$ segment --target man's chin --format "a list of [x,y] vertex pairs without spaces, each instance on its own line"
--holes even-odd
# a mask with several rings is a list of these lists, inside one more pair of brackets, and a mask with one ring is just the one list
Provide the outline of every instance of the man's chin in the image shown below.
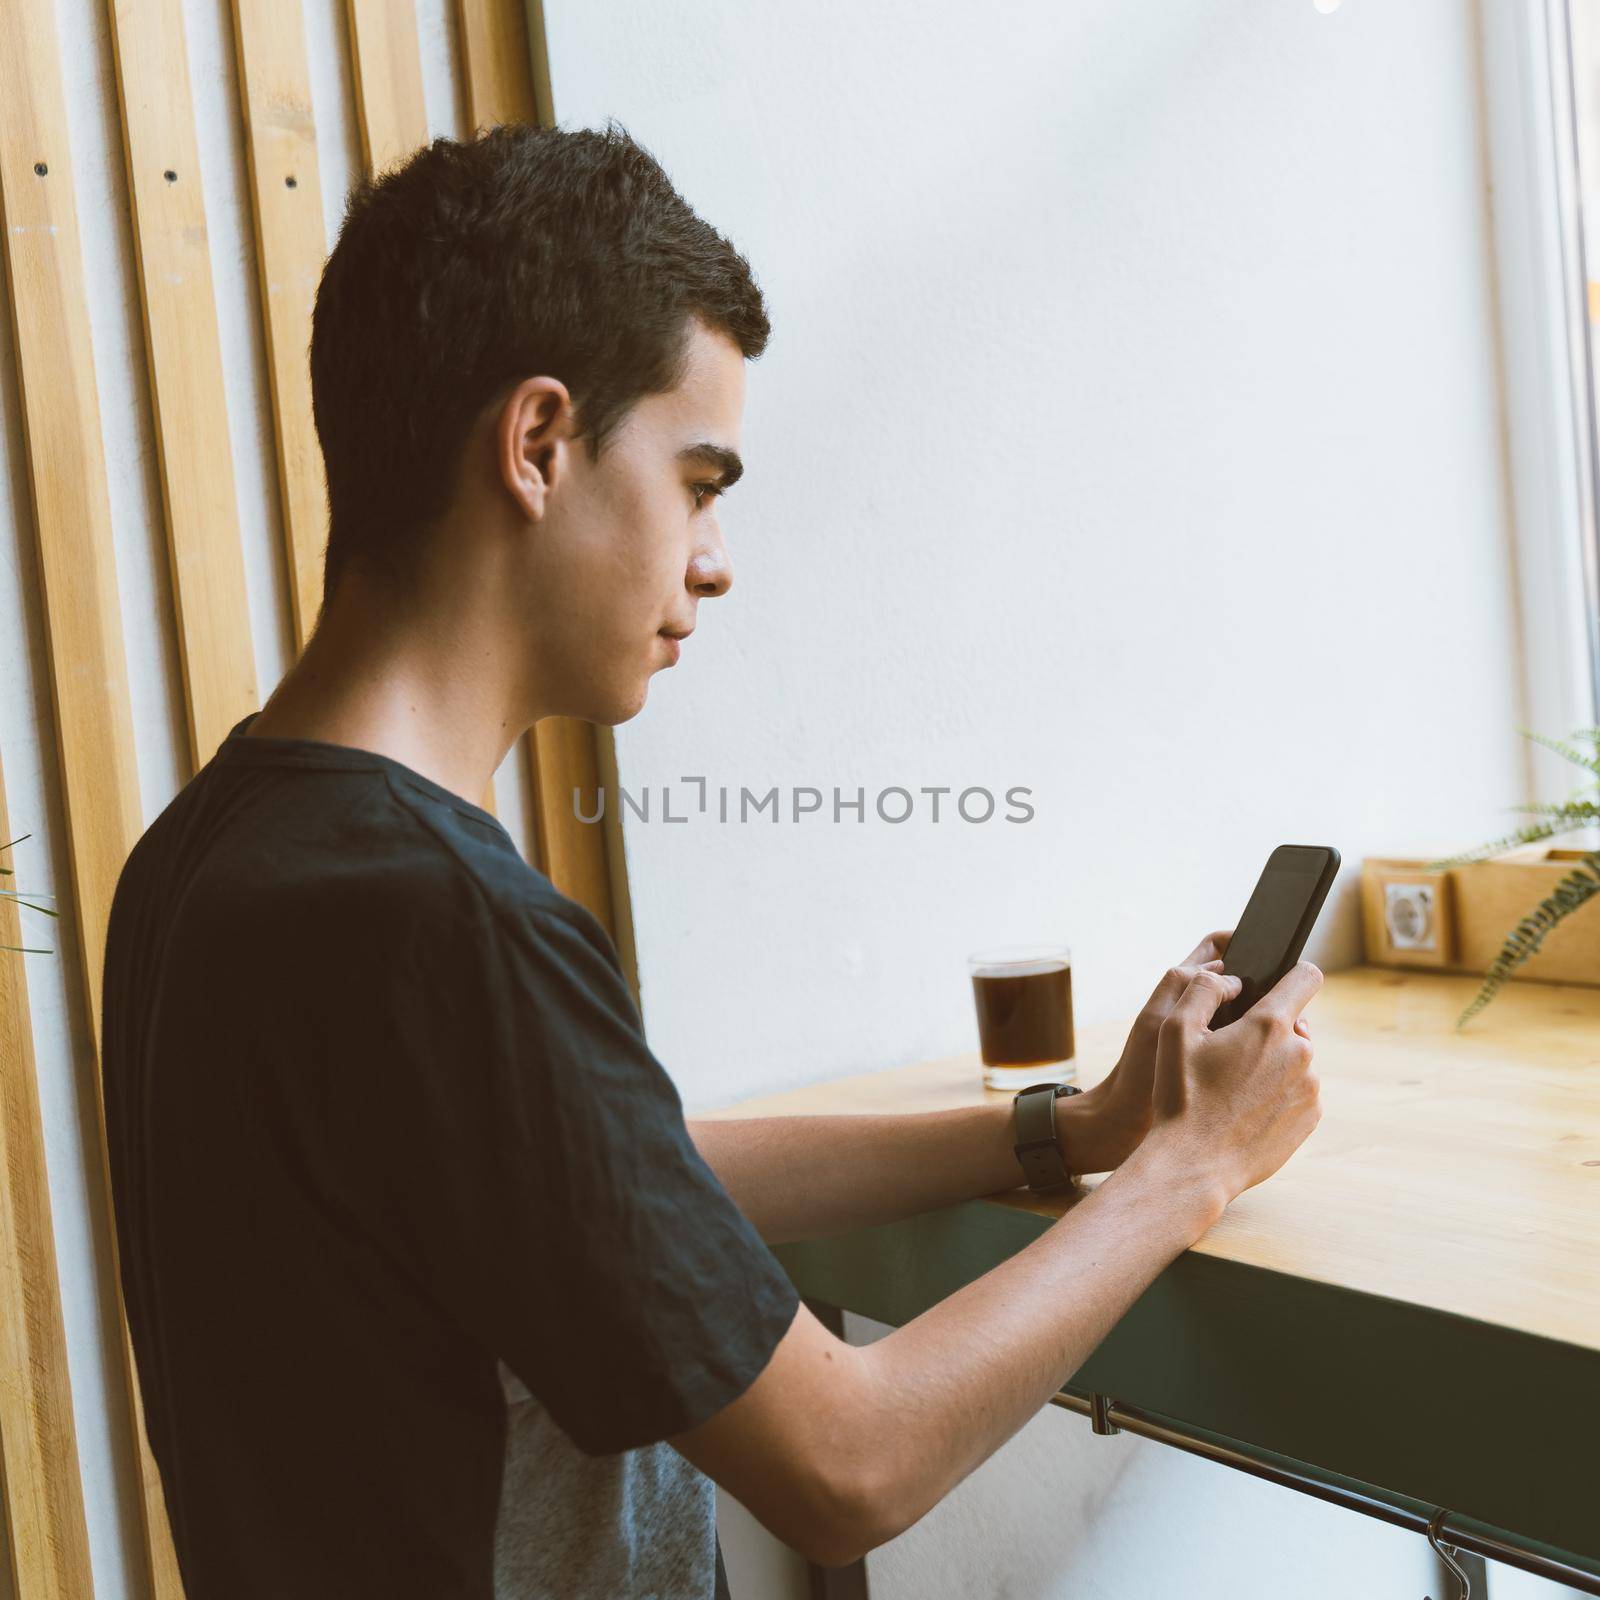
[[563,717],[603,726],[616,726],[637,716],[645,707],[652,675],[647,671],[620,681],[615,677],[600,681],[573,676],[547,695],[543,715]]
[[583,720],[602,726],[616,726],[635,718],[644,708],[648,697],[649,680],[645,679],[631,695],[617,694],[597,695],[588,704],[585,710],[575,713]]

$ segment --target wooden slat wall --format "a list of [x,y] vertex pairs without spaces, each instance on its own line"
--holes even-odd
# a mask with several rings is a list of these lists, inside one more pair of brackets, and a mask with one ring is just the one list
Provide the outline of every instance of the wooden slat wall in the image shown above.
[[[95,1091],[103,1193],[110,1198],[98,1056],[101,1031],[100,983],[110,906],[118,874],[142,826],[102,441],[55,20],[50,0],[9,0],[0,7],[0,201],[4,208],[9,294],[45,616],[60,773],[72,867],[77,942],[96,1058],[90,1065]],[[181,1590],[159,1483],[144,1437],[134,1360],[123,1310],[114,1234],[110,1269],[117,1306],[118,1342],[139,1451],[146,1563],[155,1600],[178,1600]]]
[[[180,0],[114,0],[110,13],[146,340],[146,354],[173,581],[192,770],[206,763],[236,721],[259,707],[207,228]],[[140,1406],[137,1446],[155,1593],[175,1599],[182,1593],[159,1477],[145,1437]]]
[[429,138],[414,0],[347,0],[353,60],[353,72],[365,163],[370,173],[382,173],[405,158]]
[[[607,827],[583,824],[574,813],[573,789],[583,791],[586,809],[592,809],[596,789],[616,767],[611,731],[575,719],[548,718],[535,725],[529,747],[528,768],[533,792],[538,864],[559,890],[586,906],[608,928],[637,989],[621,842],[613,787]],[[519,0],[456,0],[463,51],[469,114],[476,129],[514,120],[554,126],[542,13],[536,2],[529,12]]]
[[[111,899],[123,862],[142,828],[102,441],[52,0],[0,0],[0,183],[8,278],[72,876],[71,915],[96,1057],[101,1037],[100,982]],[[153,404],[176,598],[192,761],[198,766],[256,698],[221,363],[180,0],[113,0],[113,26]],[[0,1384],[0,1434],[18,1594],[77,1598],[91,1593],[37,1110],[21,967],[0,969],[0,1050],[23,1067],[0,1087],[0,1251],[0,1351],[29,1378],[20,1389]],[[326,248],[300,0],[233,0],[296,643],[303,646],[320,606],[326,507],[306,358],[313,298]],[[574,818],[570,792],[616,781],[610,730],[554,719],[537,727],[528,748],[538,859],[557,886],[595,911],[632,961],[619,837]],[[369,164],[382,171],[428,139],[418,37],[412,0],[347,0],[359,122]],[[511,0],[458,0],[471,120],[554,120],[539,8]],[[146,1575],[153,1600],[183,1600],[158,1474],[148,1450],[112,1232],[119,1340],[138,1450]],[[98,1061],[92,1062],[104,1193],[110,1197]]]
[[94,1037],[100,1036],[99,977],[110,904],[119,870],[142,826],[98,405],[55,30],[50,0],[10,0],[0,8],[0,181],[5,209],[11,309],[43,589],[80,932]]
[[115,0],[111,12],[148,367],[174,592],[192,767],[204,765],[237,721],[259,707],[207,228],[180,0]]
[[506,122],[531,122],[548,127],[554,124],[542,19],[542,6],[534,0],[531,8],[504,0],[457,0],[458,27],[463,57],[469,120],[474,131]]
[[327,511],[322,461],[313,419],[308,353],[315,293],[327,250],[301,0],[232,0],[274,424],[279,485],[288,564],[295,649],[301,649],[312,632],[321,606]]
[[[43,1131],[23,959],[14,950],[25,943],[15,901],[0,895],[0,1213],[0,1355],[6,1379],[0,1383],[0,1457],[12,1594],[31,1600],[79,1600],[92,1592],[87,1531],[75,1436],[65,1334],[57,1276]],[[0,845],[11,839],[3,783],[0,779]],[[0,877],[0,887],[16,887],[20,879]]]

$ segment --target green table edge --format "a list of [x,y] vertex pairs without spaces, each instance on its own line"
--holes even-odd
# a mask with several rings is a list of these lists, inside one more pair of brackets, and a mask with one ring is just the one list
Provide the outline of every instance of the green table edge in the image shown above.
[[[1079,1396],[1096,1392],[1171,1420],[1177,1426],[1311,1468],[1320,1479],[1382,1494],[1417,1509],[1443,1506],[1483,1533],[1499,1533],[1600,1577],[1600,1352],[1430,1308],[1190,1251],[1169,1265],[1065,1386]],[[902,1325],[1022,1249],[1051,1225],[1047,1217],[978,1199],[878,1228],[778,1246],[775,1252],[802,1295],[892,1325]]]

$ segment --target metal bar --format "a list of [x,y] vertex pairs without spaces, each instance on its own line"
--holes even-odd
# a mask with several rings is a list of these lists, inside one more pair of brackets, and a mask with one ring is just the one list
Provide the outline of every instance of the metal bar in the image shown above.
[[[1491,1600],[1487,1565],[1484,1558],[1454,1547],[1454,1559],[1469,1583],[1471,1600]],[[1442,1557],[1438,1562],[1438,1573],[1437,1580],[1442,1594],[1450,1595],[1453,1575]]]
[[[1062,1390],[1049,1403],[1091,1419],[1097,1432],[1125,1431],[1235,1469],[1287,1488],[1426,1536],[1431,1514],[1401,1503],[1374,1488],[1361,1489],[1316,1476],[1310,1469],[1282,1464],[1219,1441],[1200,1438],[1154,1416],[1098,1395],[1078,1396]],[[1442,1538],[1454,1548],[1566,1584],[1586,1594],[1600,1596],[1600,1574],[1570,1565],[1558,1557],[1525,1547],[1503,1532],[1481,1533],[1460,1525],[1449,1515],[1440,1524]]]

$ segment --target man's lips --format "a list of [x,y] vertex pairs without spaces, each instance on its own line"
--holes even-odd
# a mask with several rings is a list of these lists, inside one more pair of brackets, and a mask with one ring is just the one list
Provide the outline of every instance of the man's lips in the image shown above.
[[680,631],[661,629],[658,634],[668,643],[670,654],[670,663],[675,665],[681,655],[681,643],[693,632],[693,628]]

